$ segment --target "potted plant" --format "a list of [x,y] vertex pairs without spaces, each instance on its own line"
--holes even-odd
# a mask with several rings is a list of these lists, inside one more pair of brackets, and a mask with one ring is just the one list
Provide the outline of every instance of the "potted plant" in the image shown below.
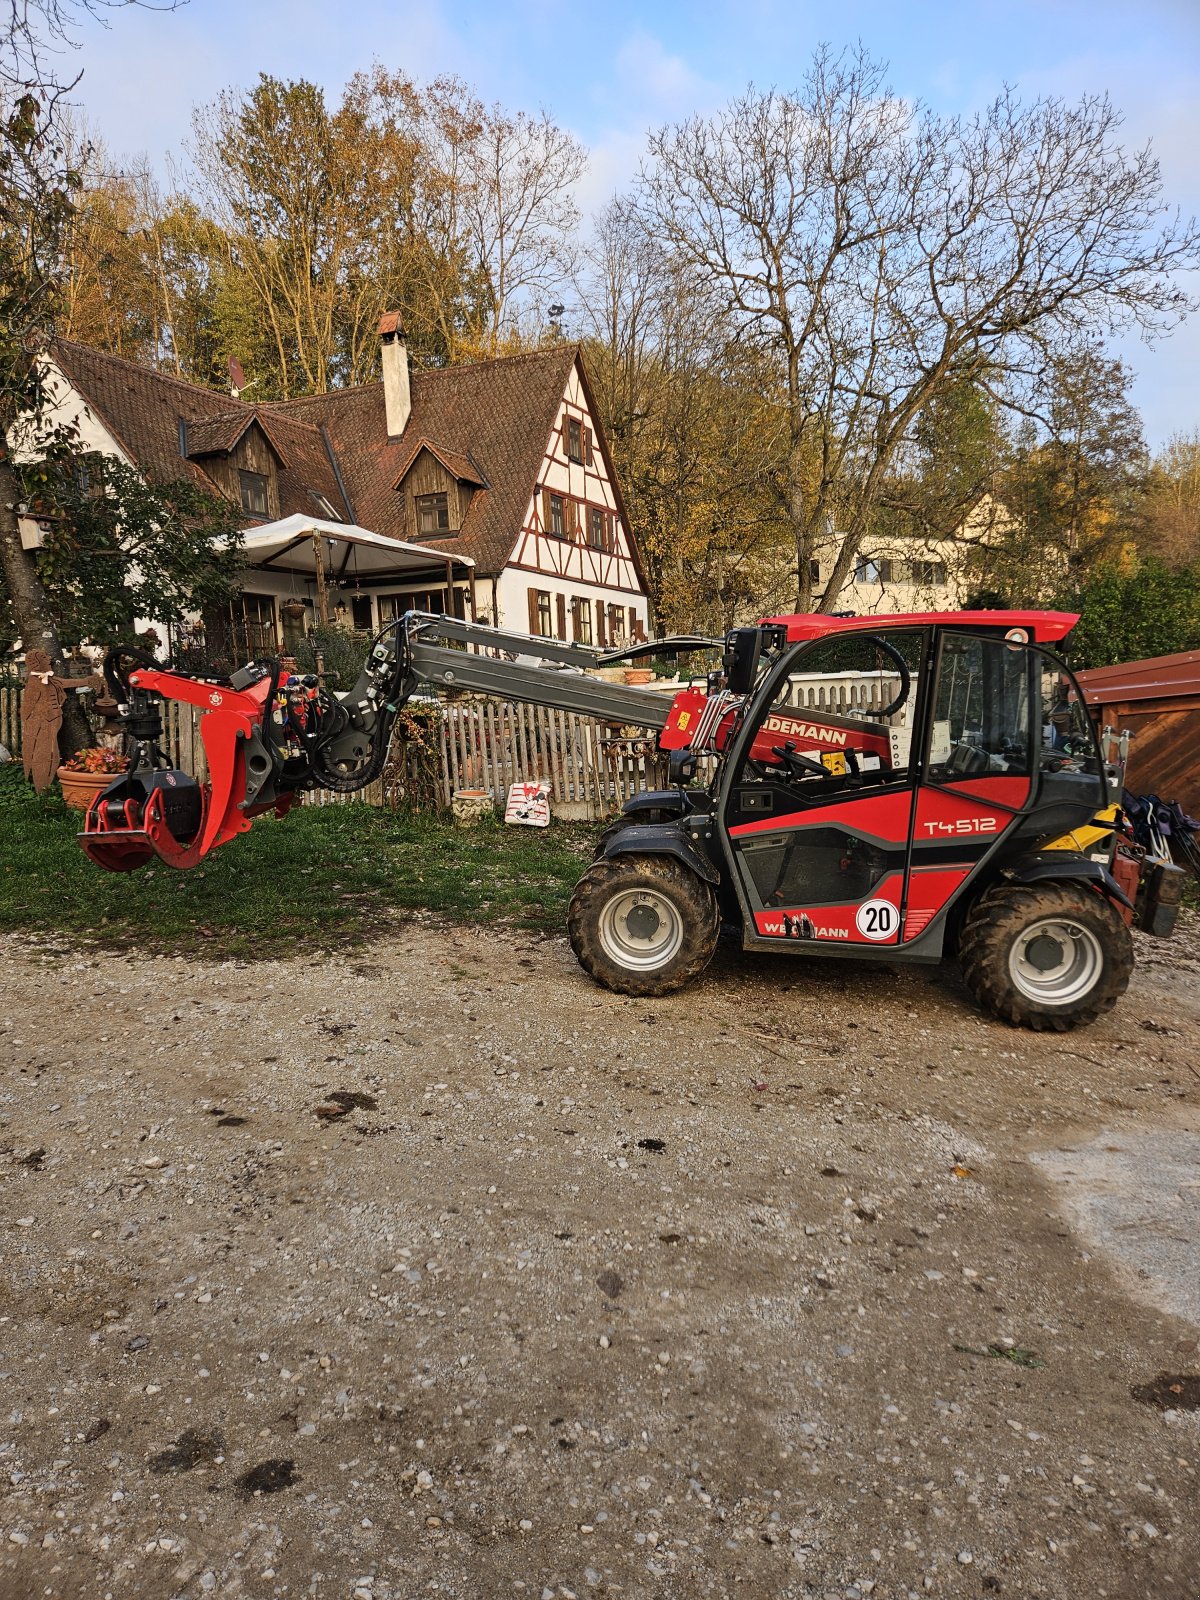
[[86,811],[95,795],[108,786],[116,776],[125,771],[128,763],[125,755],[114,749],[102,747],[91,747],[79,751],[58,767],[57,774],[65,804],[72,809]]

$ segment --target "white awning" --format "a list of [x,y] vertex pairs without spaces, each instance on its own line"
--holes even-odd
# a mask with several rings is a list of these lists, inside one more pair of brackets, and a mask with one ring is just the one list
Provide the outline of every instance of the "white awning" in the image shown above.
[[435,573],[444,578],[449,568],[472,569],[475,561],[458,553],[387,538],[362,527],[297,514],[243,531],[242,547],[248,566],[257,570],[315,577],[318,546],[324,569],[335,584],[358,577],[406,576]]

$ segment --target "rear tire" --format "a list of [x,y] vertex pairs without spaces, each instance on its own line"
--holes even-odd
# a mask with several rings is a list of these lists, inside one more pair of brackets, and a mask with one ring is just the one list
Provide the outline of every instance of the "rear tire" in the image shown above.
[[617,993],[655,997],[679,988],[704,969],[716,948],[720,922],[716,898],[710,886],[680,862],[668,856],[626,855],[595,862],[577,882],[568,911],[568,932],[575,955],[592,978]]
[[1001,884],[986,893],[969,913],[959,942],[963,978],[982,1007],[1004,1021],[1038,1031],[1064,1031],[1090,1023],[1111,1009],[1128,986],[1134,960],[1129,930],[1113,905],[1096,892],[1073,884],[1052,882],[1039,885]]

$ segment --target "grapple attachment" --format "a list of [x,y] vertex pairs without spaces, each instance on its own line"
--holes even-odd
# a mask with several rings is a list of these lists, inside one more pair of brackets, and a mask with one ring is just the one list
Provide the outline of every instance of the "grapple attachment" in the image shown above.
[[132,872],[156,856],[170,866],[182,869],[194,866],[201,856],[200,842],[209,791],[188,774],[175,769],[137,770],[120,776],[94,798],[88,810],[79,844],[91,860],[110,871]]

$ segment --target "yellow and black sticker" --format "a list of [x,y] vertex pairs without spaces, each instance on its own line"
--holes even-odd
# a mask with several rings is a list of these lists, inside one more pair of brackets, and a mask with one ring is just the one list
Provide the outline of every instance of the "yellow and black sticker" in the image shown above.
[[847,770],[846,758],[843,752],[826,752],[821,754],[822,763],[831,775],[845,775]]

